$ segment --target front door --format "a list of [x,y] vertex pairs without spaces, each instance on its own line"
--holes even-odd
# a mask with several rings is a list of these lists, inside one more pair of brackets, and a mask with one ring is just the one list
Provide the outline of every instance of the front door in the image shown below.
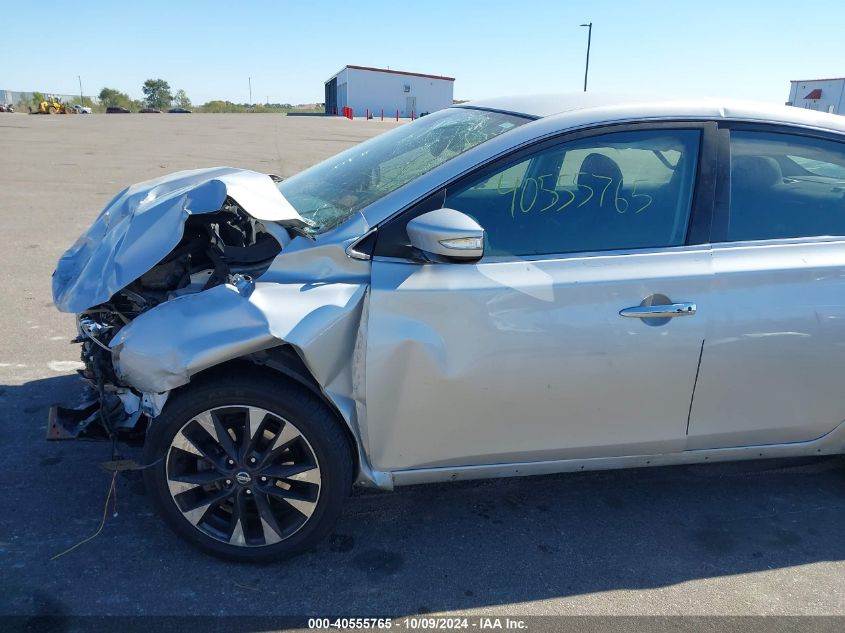
[[367,449],[374,468],[388,470],[643,454],[682,450],[685,444],[688,416],[704,334],[712,279],[708,246],[685,245],[699,154],[701,127],[637,129],[609,134],[595,134],[517,154],[445,190],[445,205],[473,216],[486,231],[484,258],[476,263],[426,263],[410,250],[402,227],[415,213],[414,208],[380,231],[372,269],[366,360]]
[[416,96],[410,96],[406,98],[406,116],[408,117],[418,114],[416,111]]

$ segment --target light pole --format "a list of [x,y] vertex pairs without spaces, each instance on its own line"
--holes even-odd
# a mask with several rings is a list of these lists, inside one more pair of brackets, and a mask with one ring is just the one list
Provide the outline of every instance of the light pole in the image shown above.
[[80,105],[84,105],[83,101],[84,97],[83,96],[83,92],[81,80],[81,76],[79,74],[78,76],[79,85],[80,91]]
[[588,27],[588,41],[587,46],[586,61],[583,92],[587,92],[587,86],[589,66],[589,62],[591,41],[592,22],[588,23],[579,25],[582,27]]
[[250,109],[252,106],[252,98],[251,81],[251,77],[248,77],[249,85],[249,101]]

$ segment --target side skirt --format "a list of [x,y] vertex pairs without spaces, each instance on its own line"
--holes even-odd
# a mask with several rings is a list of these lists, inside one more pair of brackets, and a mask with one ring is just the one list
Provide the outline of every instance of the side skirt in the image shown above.
[[[845,423],[841,423],[834,430],[815,440],[786,444],[693,450],[664,454],[563,460],[502,464],[490,464],[455,467],[443,467],[402,470],[389,473],[393,487],[430,483],[478,479],[538,475],[573,472],[676,465],[725,462],[772,458],[832,455],[845,452]],[[377,487],[388,489],[383,483]]]

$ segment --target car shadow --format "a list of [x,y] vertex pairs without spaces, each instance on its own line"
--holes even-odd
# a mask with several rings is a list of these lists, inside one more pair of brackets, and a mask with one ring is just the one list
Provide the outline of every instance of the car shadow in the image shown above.
[[[6,468],[0,470],[0,484],[13,511],[0,518],[0,550],[9,562],[0,582],[0,614],[37,614],[44,608],[67,617],[86,614],[347,615],[395,615],[475,609],[613,591],[668,587],[699,579],[719,578],[845,559],[841,525],[845,525],[844,470],[841,458],[815,458],[573,474],[412,487],[389,493],[356,490],[332,534],[313,550],[289,562],[259,566],[228,563],[204,555],[174,536],[152,512],[138,472],[118,478],[116,501],[109,504],[105,528],[96,538],[51,562],[50,558],[94,533],[100,523],[111,476],[98,466],[112,456],[109,442],[45,442],[47,407],[57,401],[72,401],[78,390],[76,377],[63,376],[0,388]],[[120,447],[120,455],[138,459],[137,452]]]

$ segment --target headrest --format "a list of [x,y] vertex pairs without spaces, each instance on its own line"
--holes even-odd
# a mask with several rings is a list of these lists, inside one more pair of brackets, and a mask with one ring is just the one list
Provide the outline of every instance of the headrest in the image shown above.
[[587,184],[591,176],[595,176],[612,179],[613,187],[621,187],[623,178],[621,170],[617,163],[610,158],[602,154],[596,153],[591,153],[585,157],[583,161],[577,177],[577,184]]
[[783,182],[783,175],[779,163],[773,158],[765,156],[741,155],[732,157],[731,176],[733,185],[745,188],[768,188]]

